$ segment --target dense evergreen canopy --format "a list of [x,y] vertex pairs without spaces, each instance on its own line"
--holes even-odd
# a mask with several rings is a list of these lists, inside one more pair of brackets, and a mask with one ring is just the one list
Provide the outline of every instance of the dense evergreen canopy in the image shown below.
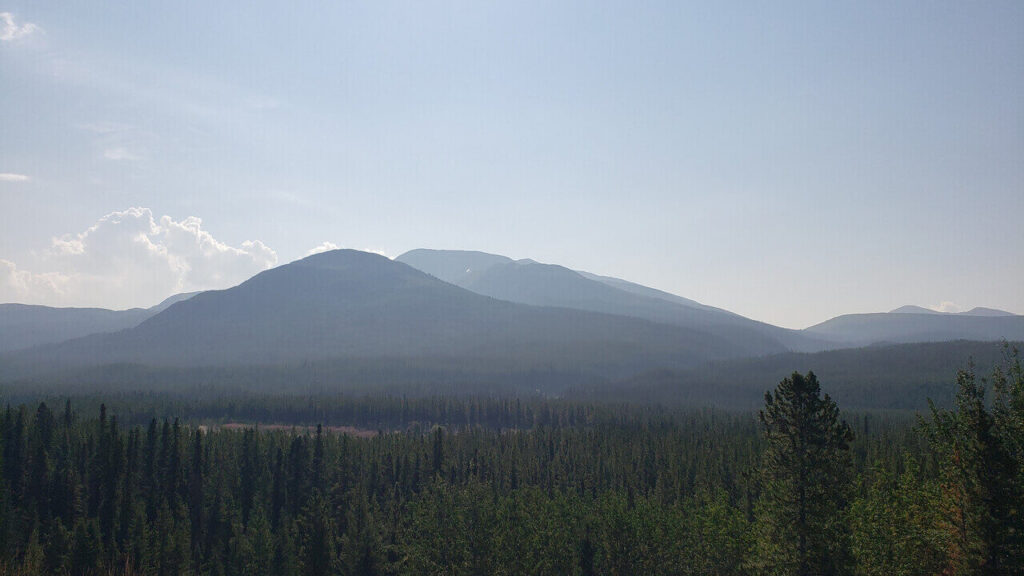
[[[155,397],[148,402],[179,417],[153,417],[138,398],[113,399],[110,410],[98,398],[7,407],[0,416],[0,572],[15,574],[854,574],[1019,574],[1021,570],[1024,385],[1019,362],[1013,358],[987,382],[963,372],[955,408],[934,411],[919,428],[912,417],[898,413],[847,413],[844,421],[813,375],[793,374],[770,393],[760,414],[508,398],[326,398],[310,403],[233,396],[199,406]],[[982,391],[989,383],[995,395],[985,403]]]

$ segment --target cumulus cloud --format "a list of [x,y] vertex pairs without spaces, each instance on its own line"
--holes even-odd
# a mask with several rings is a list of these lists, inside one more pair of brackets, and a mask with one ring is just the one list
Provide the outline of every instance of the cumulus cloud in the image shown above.
[[156,219],[150,209],[136,207],[106,215],[83,232],[53,238],[41,261],[50,271],[39,273],[20,269],[12,262],[0,260],[0,302],[21,302],[65,306],[99,306],[117,308],[152,305],[173,293],[230,287],[277,263],[277,253],[260,241],[245,241],[239,246],[232,246],[218,240],[202,227],[201,218],[189,217],[179,221],[167,216]]
[[0,182],[26,182],[30,180],[29,176],[21,174],[13,173],[0,173]]
[[933,310],[940,312],[947,313],[957,313],[963,311],[962,307],[950,301],[944,301],[939,304],[928,306]]
[[307,251],[306,256],[339,249],[341,247],[329,241],[324,241],[319,245]]
[[38,26],[32,23],[27,22],[21,25],[17,24],[12,13],[8,12],[0,12],[0,41],[7,42],[12,42],[27,37],[40,30]]
[[52,273],[34,274],[28,271],[18,269],[16,264],[8,260],[0,259],[0,302],[6,301],[3,295],[10,294],[48,294],[59,295],[64,293],[64,289],[68,281],[68,277],[59,273]]

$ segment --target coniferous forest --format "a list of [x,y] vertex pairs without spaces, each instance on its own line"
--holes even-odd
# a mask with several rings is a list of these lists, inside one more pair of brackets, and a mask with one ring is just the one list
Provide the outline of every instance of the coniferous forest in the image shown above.
[[8,405],[0,418],[2,449],[0,504],[1,574],[300,575],[347,574],[705,574],[1008,575],[1024,573],[1024,375],[1015,353],[991,374],[958,373],[955,403],[923,413],[845,411],[827,396],[814,373],[795,373],[770,389],[757,413],[508,397],[327,397],[290,402],[281,398],[219,398],[175,403],[163,397],[120,398],[95,395]]

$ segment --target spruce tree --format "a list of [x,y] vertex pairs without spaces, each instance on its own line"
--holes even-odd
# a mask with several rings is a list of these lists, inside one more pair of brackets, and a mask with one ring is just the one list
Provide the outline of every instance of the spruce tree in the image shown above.
[[952,562],[947,571],[953,574],[977,574],[997,576],[1019,574],[1024,569],[1024,521],[1021,517],[1024,506],[1024,464],[1020,455],[1021,434],[1024,429],[1024,379],[1018,358],[1013,355],[1007,368],[997,368],[992,382],[997,396],[991,411],[985,400],[985,381],[978,382],[972,366],[958,373],[958,388],[954,410],[941,410],[932,405],[932,417],[924,429],[939,459],[944,498],[940,505],[945,517],[943,524],[950,533],[954,549],[950,554]]
[[828,395],[821,397],[819,382],[811,371],[806,376],[796,373],[782,381],[773,392],[765,393],[765,408],[758,413],[766,440],[761,469],[762,490],[756,513],[758,526],[758,540],[752,568],[764,574],[801,576],[845,574],[849,564],[847,527],[843,517],[850,483],[850,460],[848,447],[853,435],[849,425],[840,418],[839,408]]

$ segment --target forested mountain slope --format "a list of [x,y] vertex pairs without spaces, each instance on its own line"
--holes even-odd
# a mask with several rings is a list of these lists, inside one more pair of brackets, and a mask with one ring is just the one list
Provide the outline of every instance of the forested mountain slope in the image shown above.
[[553,371],[619,376],[651,368],[695,366],[709,360],[753,355],[760,350],[754,346],[743,347],[709,332],[638,319],[569,309],[531,306],[501,301],[467,291],[383,256],[341,249],[313,256],[263,272],[232,289],[205,292],[174,306],[131,329],[22,352],[6,358],[8,369],[19,375],[121,363],[155,366],[223,366],[298,363],[338,358],[445,359],[494,365],[494,370]]

